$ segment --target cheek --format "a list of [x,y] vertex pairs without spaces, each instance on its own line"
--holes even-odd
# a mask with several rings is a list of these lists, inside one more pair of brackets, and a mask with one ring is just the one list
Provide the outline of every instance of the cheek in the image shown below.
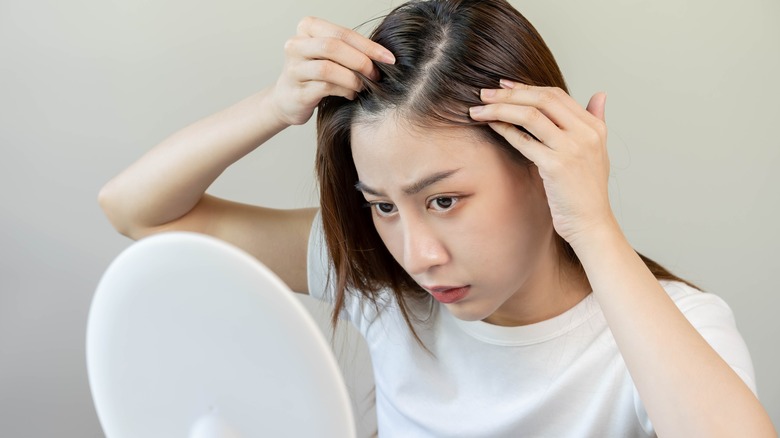
[[480,242],[475,243],[484,247],[486,262],[499,264],[506,270],[527,270],[547,247],[553,239],[553,228],[549,208],[543,195],[538,194],[535,189],[527,186],[515,187],[506,193],[502,201],[498,202],[492,213],[485,216],[480,226],[483,234]]
[[374,226],[380,238],[385,246],[396,261],[401,265],[403,245],[403,237],[393,225],[376,217],[373,213],[372,215]]

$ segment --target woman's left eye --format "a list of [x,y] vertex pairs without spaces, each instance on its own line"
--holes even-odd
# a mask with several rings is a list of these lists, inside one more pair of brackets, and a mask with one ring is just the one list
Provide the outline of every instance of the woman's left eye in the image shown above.
[[448,196],[443,196],[441,197],[437,197],[433,199],[429,202],[429,207],[437,211],[446,211],[452,208],[458,201],[458,197]]

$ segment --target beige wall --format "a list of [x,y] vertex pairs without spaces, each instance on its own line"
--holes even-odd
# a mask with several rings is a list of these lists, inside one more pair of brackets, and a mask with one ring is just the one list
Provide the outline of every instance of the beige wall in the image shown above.
[[[302,14],[318,15],[353,27],[390,7],[389,1],[370,0],[257,2],[238,0],[195,2],[181,0],[118,2],[75,0],[69,2],[6,0],[0,3],[0,172],[3,188],[0,203],[0,433],[4,436],[101,436],[88,391],[84,359],[84,329],[91,294],[104,268],[129,242],[113,232],[96,205],[96,191],[109,178],[172,131],[271,83],[282,65],[281,47]],[[780,141],[776,130],[780,119],[780,3],[773,0],[722,2],[673,0],[529,1],[514,3],[535,23],[559,59],[574,96],[583,104],[595,90],[607,90],[614,207],[629,238],[639,250],[667,264],[671,269],[728,300],[754,357],[760,394],[776,424],[780,424],[780,353],[776,337],[780,332],[780,282],[777,278],[780,204]],[[314,133],[312,124],[287,131],[228,171],[213,187],[214,194],[280,208],[316,204],[312,173]]]

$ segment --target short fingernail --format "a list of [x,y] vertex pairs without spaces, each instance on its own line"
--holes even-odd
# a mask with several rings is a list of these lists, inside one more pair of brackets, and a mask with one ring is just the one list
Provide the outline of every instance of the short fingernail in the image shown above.
[[477,115],[483,112],[484,110],[484,106],[474,106],[469,109],[471,115]]
[[511,89],[515,87],[516,84],[512,81],[505,79],[500,79],[500,85],[505,88]]
[[496,92],[496,90],[492,89],[484,89],[480,92],[482,93],[482,97],[491,97],[495,96]]
[[382,61],[385,63],[390,64],[395,64],[396,59],[392,53],[388,51],[384,51],[386,52],[382,52],[380,56]]

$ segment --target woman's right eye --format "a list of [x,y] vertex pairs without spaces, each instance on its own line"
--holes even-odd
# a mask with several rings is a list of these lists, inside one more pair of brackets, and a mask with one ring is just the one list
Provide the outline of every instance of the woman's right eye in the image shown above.
[[396,210],[395,205],[390,203],[382,202],[372,202],[371,204],[374,209],[378,215],[383,216],[388,216],[393,214]]

